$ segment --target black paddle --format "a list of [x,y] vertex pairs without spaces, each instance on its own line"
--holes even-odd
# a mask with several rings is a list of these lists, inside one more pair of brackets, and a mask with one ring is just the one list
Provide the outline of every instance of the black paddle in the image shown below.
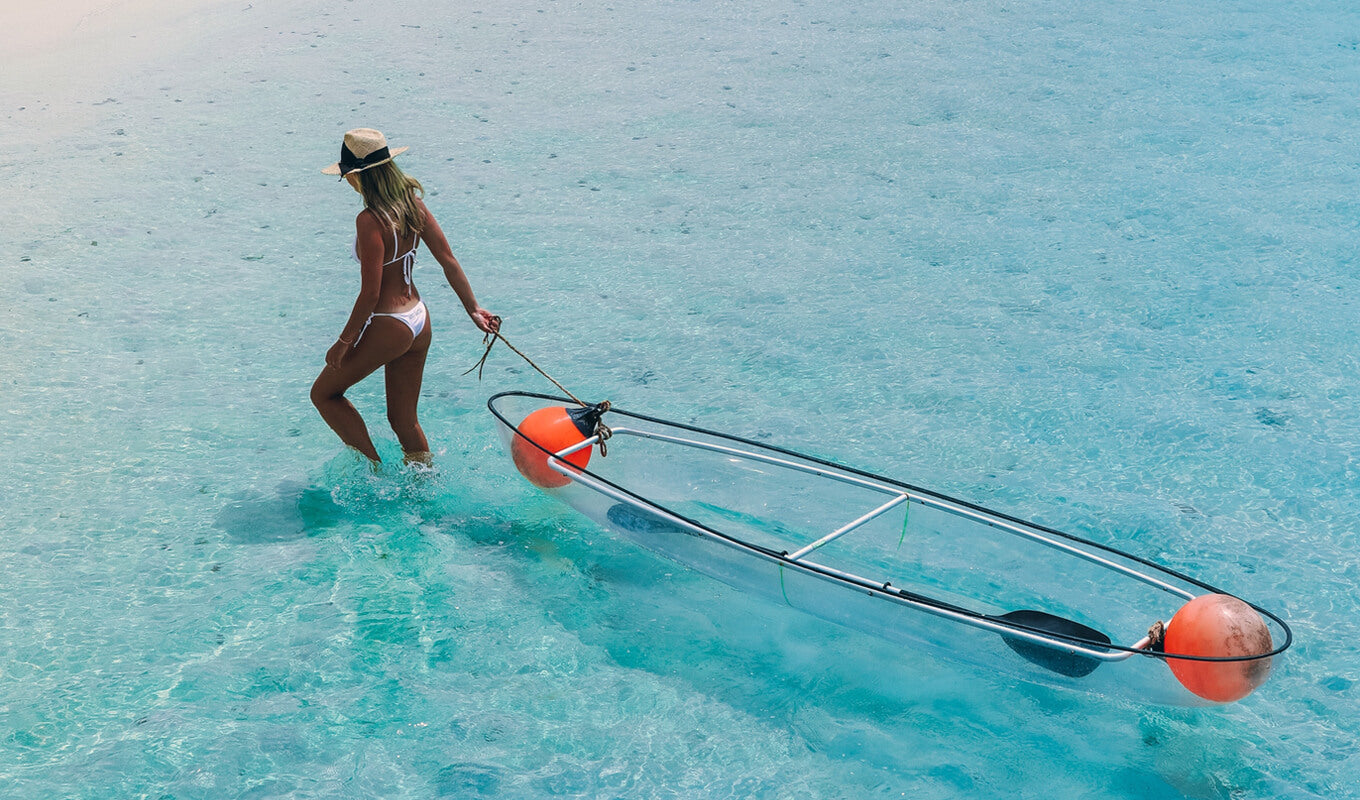
[[[1095,670],[1102,662],[1098,659],[1012,635],[1002,634],[1002,638],[1011,649],[1027,661],[1068,677],[1083,677]],[[1016,610],[997,616],[989,616],[988,619],[1006,622],[1045,632],[1111,645],[1111,639],[1101,632],[1080,623],[1044,612],[1032,610]]]

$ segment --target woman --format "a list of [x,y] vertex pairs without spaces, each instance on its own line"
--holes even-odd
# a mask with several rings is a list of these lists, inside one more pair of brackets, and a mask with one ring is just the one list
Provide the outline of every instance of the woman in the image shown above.
[[416,249],[422,238],[470,317],[480,330],[491,333],[499,329],[499,319],[478,305],[470,285],[439,226],[422,201],[423,189],[419,181],[405,175],[391,159],[409,148],[390,149],[381,131],[355,128],[344,135],[340,161],[322,170],[324,174],[341,175],[363,197],[365,207],[356,218],[355,258],[360,262],[361,286],[350,317],[325,358],[326,364],[311,389],[311,399],[325,421],[345,443],[375,462],[381,461],[361,416],[343,393],[380,367],[384,367],[388,418],[408,461],[430,462],[429,446],[416,414],[431,331],[427,310],[411,279]]

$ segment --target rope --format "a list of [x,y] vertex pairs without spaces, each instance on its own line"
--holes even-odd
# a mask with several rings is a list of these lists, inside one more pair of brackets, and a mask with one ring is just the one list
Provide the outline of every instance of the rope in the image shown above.
[[[466,375],[476,370],[478,374],[478,379],[481,380],[484,366],[497,340],[504,342],[506,346],[522,358],[532,367],[546,378],[575,402],[584,407],[589,407],[589,404],[582,401],[539,367],[527,356],[500,334],[499,329],[494,332],[489,332],[484,335],[483,342],[486,346],[486,350],[480,360],[472,367],[461,374]],[[502,321],[499,316],[492,317],[498,322]]]
[[[597,418],[595,433],[598,437],[598,444],[602,458],[607,457],[607,447],[606,442],[612,435],[612,429],[603,422],[602,418]],[[598,404],[601,417],[611,406],[610,402],[606,400]]]
[[[552,383],[572,400],[584,408],[591,408],[590,404],[585,403],[540,367],[530,358],[508,341],[499,331],[499,325],[496,331],[486,333],[483,339],[486,349],[478,362],[463,373],[464,376],[476,370],[479,382],[482,378],[484,366],[496,342],[501,341],[511,350],[525,360],[528,364]],[[612,436],[612,430],[597,418],[595,434],[599,437],[599,444],[601,457],[607,456],[606,440]],[[610,409],[610,403],[606,400],[597,405],[601,415]],[[493,316],[498,323],[502,320],[499,316]]]

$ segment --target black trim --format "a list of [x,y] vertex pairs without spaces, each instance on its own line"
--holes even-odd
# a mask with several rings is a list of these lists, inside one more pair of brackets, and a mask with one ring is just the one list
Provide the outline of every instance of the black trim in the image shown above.
[[[858,586],[874,593],[900,597],[914,603],[1021,631],[1105,651],[1114,650],[1157,658],[1189,661],[1226,662],[1254,661],[1280,655],[1292,645],[1293,637],[1291,628],[1277,615],[1249,601],[1243,602],[1278,625],[1285,634],[1285,642],[1269,652],[1253,656],[1212,657],[1175,654],[1135,648],[1095,639],[1069,635],[1016,623],[902,589],[886,589],[885,585],[866,581],[855,581],[825,572],[807,564],[788,559],[787,551],[779,552],[730,536],[668,509],[584,468],[577,470],[647,506],[675,517],[718,538],[759,554],[784,566],[813,574],[833,582]],[[677,422],[625,411],[613,406],[606,412],[700,434],[791,457],[905,489],[910,493],[946,502],[1117,555],[1215,594],[1231,594],[1209,584],[1134,554],[913,485],[776,446]],[[527,437],[496,408],[495,401],[507,397],[524,397],[575,405],[570,399],[535,392],[505,391],[494,395],[487,400],[488,410],[520,438],[549,456],[554,454]]]
[[389,147],[385,146],[361,158],[355,155],[343,142],[339,163],[340,173],[342,177],[350,172],[362,170],[391,158]]
[[590,406],[582,407],[568,408],[567,413],[576,428],[582,436],[587,438],[596,434],[599,423],[603,415],[608,409],[608,405],[602,402]]

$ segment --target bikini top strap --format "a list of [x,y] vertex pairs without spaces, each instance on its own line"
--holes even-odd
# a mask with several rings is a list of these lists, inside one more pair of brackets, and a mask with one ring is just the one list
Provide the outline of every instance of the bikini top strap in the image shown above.
[[[384,263],[384,267],[401,262],[403,269],[403,275],[405,282],[409,285],[413,283],[413,270],[416,249],[420,240],[420,235],[418,231],[414,231],[414,238],[410,249],[405,252],[399,254],[400,246],[400,239],[398,226],[391,221],[384,213],[375,210],[381,220],[389,225],[393,238],[393,259]],[[355,256],[358,261],[356,236]]]
[[[414,231],[414,237],[411,246],[407,251],[395,257],[392,263],[401,262],[405,281],[410,286],[413,282],[413,269],[416,255],[416,251],[419,241],[419,233]],[[394,255],[400,246],[395,227],[394,229]]]

